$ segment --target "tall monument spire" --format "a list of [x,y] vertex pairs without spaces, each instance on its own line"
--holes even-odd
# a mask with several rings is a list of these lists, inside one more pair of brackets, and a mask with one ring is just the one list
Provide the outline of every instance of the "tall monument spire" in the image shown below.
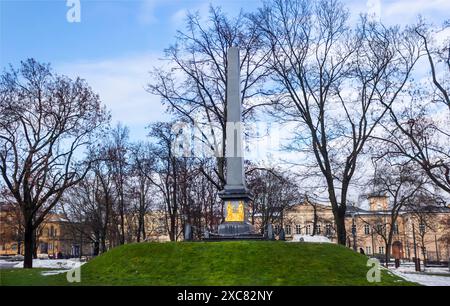
[[230,47],[228,50],[227,61],[227,101],[226,150],[225,155],[227,164],[226,189],[244,189],[245,185],[244,170],[242,136],[242,109],[240,83],[240,68],[239,49],[235,47]]
[[225,219],[223,223],[219,225],[218,233],[211,236],[218,236],[219,239],[249,239],[262,238],[262,236],[255,233],[253,227],[248,221],[248,207],[249,203],[252,199],[252,195],[247,189],[245,183],[245,178],[243,156],[242,121],[242,109],[240,85],[240,66],[239,49],[235,47],[229,47],[227,57],[227,105],[226,146],[225,155],[227,167],[226,180],[226,184],[223,190],[219,194],[220,198],[224,201],[224,212]]

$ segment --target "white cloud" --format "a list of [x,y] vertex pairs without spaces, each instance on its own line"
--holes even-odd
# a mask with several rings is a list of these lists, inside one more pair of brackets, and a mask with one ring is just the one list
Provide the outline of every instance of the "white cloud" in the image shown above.
[[171,16],[171,21],[173,26],[178,27],[178,26],[183,24],[188,13],[188,10],[186,9],[181,9],[177,11]]
[[429,21],[439,23],[449,16],[445,12],[450,11],[450,0],[363,0],[348,0],[343,3],[350,10],[352,23],[359,21],[359,14],[367,14],[376,20],[380,20],[385,23],[392,25],[400,24],[403,25],[416,21],[418,16],[421,15]]
[[[139,22],[144,25],[154,24],[160,21],[157,11],[160,8],[164,6],[171,6],[173,10],[177,7],[181,7],[187,5],[197,4],[196,2],[176,0],[140,0],[141,3],[137,17]],[[176,25],[180,24],[186,14],[187,10],[186,8],[180,8],[170,17],[172,22]],[[201,7],[205,3],[202,1],[198,1]]]
[[158,21],[155,13],[156,7],[161,4],[165,1],[159,0],[143,0],[141,4],[137,18],[140,23],[145,25],[152,24]]
[[445,29],[434,34],[434,38],[437,44],[442,44],[446,42],[450,39],[450,26],[449,28],[445,28]]
[[145,90],[146,86],[150,81],[150,76],[148,72],[155,66],[160,65],[158,54],[139,54],[131,56],[94,61],[92,60],[57,64],[55,70],[59,73],[67,75],[71,77],[79,76],[85,79],[95,92],[99,94],[102,101],[111,112],[112,118],[112,123],[121,122],[131,128],[130,135],[132,139],[141,139],[146,135],[145,126],[151,122],[167,120],[168,116],[164,111],[165,109],[161,104],[159,98],[150,94]]
[[415,1],[407,0],[399,0],[395,1],[384,1],[381,11],[382,15],[390,19],[391,18],[397,22],[395,23],[404,23],[412,21],[416,19],[418,15],[422,15],[432,17],[436,14],[442,13],[450,11],[450,1],[446,0],[413,0]]

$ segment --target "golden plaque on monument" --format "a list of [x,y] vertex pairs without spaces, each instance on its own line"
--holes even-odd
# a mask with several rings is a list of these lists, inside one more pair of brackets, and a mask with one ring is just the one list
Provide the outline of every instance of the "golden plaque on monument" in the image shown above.
[[243,222],[245,217],[244,209],[244,205],[243,201],[238,201],[238,205],[237,209],[235,209],[232,201],[228,201],[227,203],[226,212],[226,216],[225,221],[228,222]]

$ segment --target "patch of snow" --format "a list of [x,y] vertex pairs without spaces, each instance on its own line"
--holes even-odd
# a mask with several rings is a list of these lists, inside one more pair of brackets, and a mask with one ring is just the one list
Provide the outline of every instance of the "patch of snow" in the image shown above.
[[[86,262],[80,262],[79,260],[75,259],[33,259],[33,267],[36,268],[62,269],[68,270],[79,267],[85,263]],[[23,262],[20,262],[13,266],[13,268],[22,268],[23,266]]]
[[1,256],[0,258],[0,262],[9,262],[18,261],[22,261],[24,260],[24,256],[22,255],[15,255],[11,256]]
[[447,274],[450,278],[450,272],[449,268],[444,266],[438,267],[434,266],[430,267],[424,267],[422,264],[421,267],[422,271],[421,272],[417,272],[416,273],[414,264],[409,262],[407,263],[401,263],[399,268],[395,269],[395,267],[390,265],[388,269],[393,270],[400,272],[401,273],[410,273],[437,274],[443,274],[443,276],[447,276]]
[[46,276],[56,275],[59,274],[66,273],[71,270],[51,270],[49,271],[43,271],[41,274],[41,275]]
[[331,243],[330,239],[324,236],[314,235],[316,236],[294,234],[293,237],[292,242],[307,242],[326,243]]
[[11,268],[18,262],[16,261],[12,261],[1,259],[0,260],[0,269],[7,268]]
[[427,286],[450,286],[450,276],[443,276],[431,275],[423,273],[417,273],[419,272],[414,273],[402,272],[394,268],[395,269],[389,269],[390,272],[409,281],[421,284]]

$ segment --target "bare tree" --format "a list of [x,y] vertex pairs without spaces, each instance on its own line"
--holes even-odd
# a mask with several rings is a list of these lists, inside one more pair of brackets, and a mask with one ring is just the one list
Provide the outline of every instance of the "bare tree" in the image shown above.
[[317,233],[317,227],[319,220],[318,209],[318,205],[319,205],[318,201],[311,200],[309,195],[307,194],[304,195],[305,202],[313,208],[313,227],[311,236],[315,236]]
[[125,244],[125,217],[126,213],[125,192],[127,180],[128,164],[128,137],[129,131],[127,127],[119,123],[110,133],[110,138],[108,145],[108,162],[110,163],[113,176],[117,202],[117,207],[120,223],[119,244]]
[[394,236],[398,234],[398,218],[400,213],[413,207],[418,198],[431,197],[429,189],[430,185],[428,179],[422,175],[422,173],[415,168],[414,164],[405,162],[405,158],[391,158],[384,156],[376,161],[375,174],[370,184],[370,188],[374,190],[376,194],[386,195],[389,199],[389,204],[385,211],[380,211],[378,217],[374,220],[366,221],[362,219],[366,224],[370,225],[374,233],[381,237],[385,245],[385,264],[388,265]]
[[154,82],[147,87],[149,92],[161,97],[162,102],[167,105],[170,111],[183,121],[199,125],[199,138],[215,157],[216,163],[213,176],[201,166],[200,171],[221,191],[225,183],[225,147],[227,114],[226,113],[226,86],[227,56],[228,48],[232,46],[239,46],[241,53],[241,99],[244,108],[243,115],[244,121],[253,114],[256,107],[266,104],[255,98],[264,94],[262,85],[267,75],[267,70],[264,65],[267,60],[267,54],[261,53],[261,42],[260,35],[254,25],[247,20],[242,12],[236,18],[229,18],[219,9],[211,6],[209,20],[202,20],[198,14],[188,14],[185,32],[179,31],[174,45],[166,50],[166,60],[170,63],[169,68],[157,69],[153,72]]
[[139,242],[146,239],[145,222],[145,218],[150,208],[152,201],[149,196],[151,191],[152,183],[149,178],[154,174],[155,169],[151,146],[147,143],[139,142],[132,147],[131,160],[133,178],[132,179],[132,185],[133,193],[137,199],[137,220],[138,218],[137,227],[136,240]]
[[430,82],[415,82],[410,91],[410,95],[404,98],[403,106],[389,106],[389,122],[383,125],[386,135],[380,137],[385,139],[392,154],[401,154],[418,164],[429,178],[439,187],[446,192],[450,194],[450,116],[450,101],[449,97],[450,91],[448,79],[450,72],[450,37],[444,37],[442,44],[435,43],[435,36],[439,33],[446,33],[442,31],[449,28],[448,23],[439,31],[434,30],[422,22],[413,28],[417,40],[423,42],[423,52],[429,65],[431,78]]
[[[408,209],[412,216],[413,222],[416,221],[418,226],[419,247],[420,247],[424,261],[424,265],[426,265],[428,260],[428,251],[425,247],[433,242],[437,243],[434,236],[430,233],[436,233],[439,223],[437,216],[444,208],[445,212],[447,202],[440,196],[432,194],[424,194],[422,193],[413,199],[413,203]],[[439,220],[445,224],[445,219]],[[437,254],[437,248],[436,250],[436,256]]]
[[258,214],[260,215],[261,221],[261,232],[265,229],[268,224],[278,223],[283,226],[283,217],[284,211],[293,205],[298,203],[300,196],[292,174],[287,171],[282,172],[281,170],[260,168],[251,164],[246,172],[248,183],[248,187],[254,195],[254,199],[252,203],[251,212],[251,221],[253,225]]
[[[198,219],[196,226],[200,229],[207,229],[210,231],[216,228],[224,218],[223,211],[224,202],[218,198],[218,190],[214,184],[205,176],[207,175],[212,176],[214,175],[214,170],[215,166],[214,161],[208,158],[201,160],[200,159],[192,166],[193,174],[190,189],[192,194],[191,196],[194,206],[199,206],[200,214],[196,212],[196,219]],[[207,173],[206,175],[198,175],[199,171],[195,169],[202,167],[201,174]],[[203,222],[201,225],[199,221]]]
[[39,63],[32,59],[22,62],[18,71],[12,68],[0,76],[0,170],[3,180],[2,184],[7,186],[21,210],[24,218],[24,268],[32,268],[33,238],[35,231],[47,215],[61,198],[65,190],[81,181],[89,170],[90,162],[78,163],[76,158],[90,143],[91,135],[108,119],[100,103],[99,98],[80,77],[74,80],[54,74],[48,65]]
[[93,256],[97,256],[102,252],[106,251],[107,230],[109,222],[110,206],[106,196],[102,192],[102,186],[100,182],[97,162],[95,162],[93,168],[84,179],[78,184],[69,189],[61,201],[61,210],[64,216],[69,222],[70,228],[74,236],[81,235],[93,244]]
[[424,50],[429,64],[433,90],[433,94],[432,97],[434,102],[441,103],[447,106],[450,112],[450,85],[448,81],[450,74],[450,36],[444,37],[442,42],[436,42],[436,34],[445,33],[444,31],[450,29],[450,20],[446,21],[443,26],[443,27],[437,30],[426,24],[422,21],[419,25],[415,27],[415,31],[424,44]]
[[178,196],[179,180],[179,161],[177,156],[174,151],[174,146],[176,135],[172,131],[170,123],[156,123],[150,126],[150,136],[154,138],[156,142],[155,146],[153,150],[156,176],[147,176],[158,189],[165,207],[166,221],[170,239],[172,241],[176,241],[180,233],[179,228],[179,221],[180,208]]
[[[400,154],[411,160],[419,165],[424,173],[432,180],[434,184],[446,192],[450,194],[450,131],[446,131],[445,121],[440,123],[436,120],[432,118],[431,114],[426,114],[427,105],[417,105],[417,103],[412,103],[404,108],[401,112],[390,109],[390,121],[383,125],[384,135],[375,138],[384,140],[387,145],[383,146],[383,151],[387,154]],[[416,102],[423,103],[421,100]]]
[[383,104],[390,105],[395,101],[409,79],[411,71],[419,56],[417,42],[411,39],[408,31],[402,32],[396,28],[387,28],[377,22],[370,22],[363,16],[355,30],[348,27],[348,13],[339,1],[331,0],[323,0],[314,2],[298,0],[294,1],[275,0],[268,3],[252,18],[265,38],[266,49],[271,51],[270,67],[274,81],[278,86],[279,92],[274,97],[277,106],[274,111],[280,120],[299,123],[296,145],[299,152],[310,152],[318,170],[316,174],[325,181],[335,220],[339,244],[346,244],[346,233],[344,221],[347,204],[348,190],[358,166],[358,160],[370,136],[387,111]]

